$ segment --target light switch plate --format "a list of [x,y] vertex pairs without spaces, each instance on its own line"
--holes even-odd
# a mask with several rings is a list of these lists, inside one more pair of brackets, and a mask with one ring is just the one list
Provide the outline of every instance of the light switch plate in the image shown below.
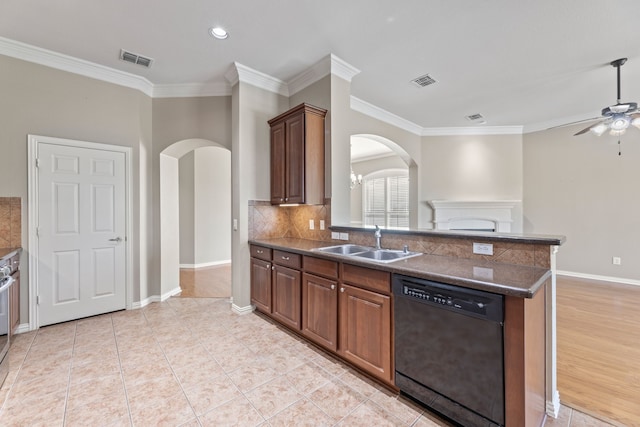
[[339,240],[340,238],[340,233],[338,232],[332,232],[331,234],[331,238],[335,240]]
[[325,221],[323,220],[319,220],[319,224],[320,230],[325,230]]
[[310,219],[309,222],[309,228],[310,230],[314,230],[315,228],[314,220],[312,219]]
[[339,236],[340,240],[344,240],[345,241],[349,240],[349,234],[347,233],[339,233]]
[[473,254],[489,255],[493,255],[493,244],[485,243],[475,243],[474,241],[473,246]]

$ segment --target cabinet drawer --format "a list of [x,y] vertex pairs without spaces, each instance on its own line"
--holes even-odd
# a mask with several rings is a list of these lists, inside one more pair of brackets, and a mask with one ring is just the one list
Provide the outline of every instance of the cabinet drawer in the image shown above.
[[303,259],[303,267],[305,271],[311,273],[326,277],[333,278],[338,278],[338,263],[334,261],[312,257],[304,256]]
[[277,264],[293,268],[300,269],[301,263],[301,257],[299,254],[295,254],[277,250],[273,250],[273,262]]
[[342,277],[343,282],[369,289],[385,293],[390,293],[390,273],[352,265],[348,264],[343,264]]
[[271,261],[272,251],[270,248],[261,247],[261,246],[250,245],[250,251],[251,257],[253,257],[268,261]]

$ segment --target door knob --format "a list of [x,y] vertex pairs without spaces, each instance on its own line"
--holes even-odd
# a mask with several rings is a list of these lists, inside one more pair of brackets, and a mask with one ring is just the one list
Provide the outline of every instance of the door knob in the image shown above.
[[122,241],[122,238],[120,237],[115,237],[117,238],[109,239],[109,241],[114,242],[118,242],[118,243]]

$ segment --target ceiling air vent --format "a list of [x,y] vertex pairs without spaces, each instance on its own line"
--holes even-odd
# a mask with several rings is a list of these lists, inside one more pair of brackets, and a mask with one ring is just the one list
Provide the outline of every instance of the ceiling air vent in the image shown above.
[[484,121],[484,117],[479,113],[475,113],[477,114],[474,114],[466,116],[467,119],[471,121]]
[[434,78],[427,74],[424,75],[419,77],[412,80],[411,82],[420,87],[425,87],[437,82]]
[[124,61],[139,65],[148,68],[152,65],[154,59],[148,58],[131,52],[125,51],[123,48],[120,52],[120,59]]

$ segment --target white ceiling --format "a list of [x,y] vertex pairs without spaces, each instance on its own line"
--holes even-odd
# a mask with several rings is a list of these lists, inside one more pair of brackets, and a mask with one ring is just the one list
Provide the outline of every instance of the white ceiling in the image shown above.
[[[640,59],[640,40],[638,33],[640,6],[636,0],[455,0],[271,0],[267,1],[173,0],[120,0],[98,1],[76,0],[1,0],[0,5],[0,36],[145,77],[155,85],[184,84],[227,85],[224,76],[234,61],[286,82],[331,53],[362,71],[352,79],[352,95],[425,128],[479,126],[464,116],[481,112],[489,126],[524,126],[532,130],[599,115],[601,108],[615,103],[615,70],[607,63],[622,56],[630,59],[622,69],[622,101],[640,101]],[[155,59],[151,70],[119,61],[118,56],[121,48]],[[231,35],[223,42],[208,36],[209,27],[221,24]],[[409,81],[428,72],[438,83],[419,89]]]

